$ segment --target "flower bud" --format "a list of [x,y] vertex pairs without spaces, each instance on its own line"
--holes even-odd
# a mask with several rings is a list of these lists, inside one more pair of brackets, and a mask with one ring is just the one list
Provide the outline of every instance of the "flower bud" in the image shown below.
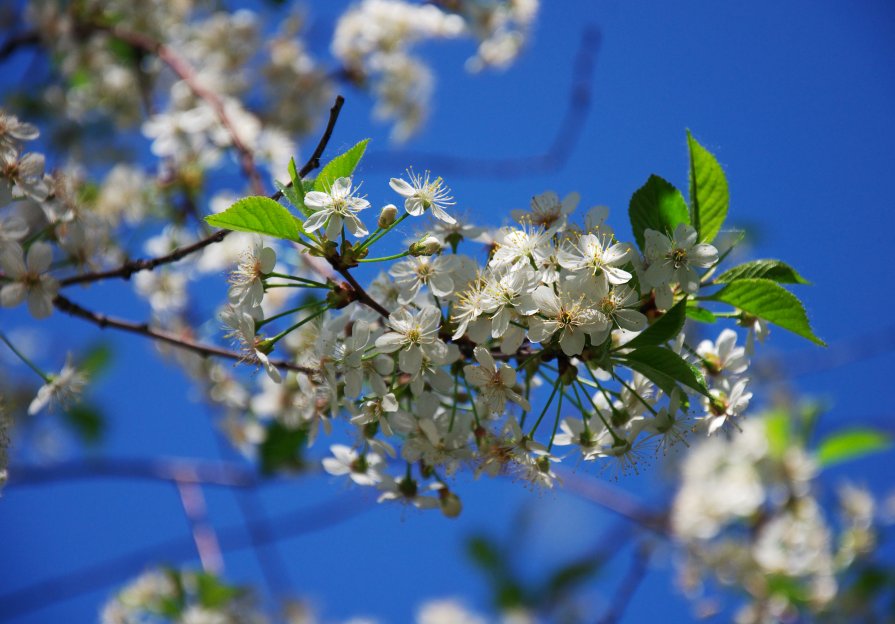
[[410,246],[410,254],[414,256],[430,256],[439,253],[442,249],[440,242],[433,236],[429,236],[422,240]]
[[448,518],[455,518],[459,516],[462,511],[462,502],[458,496],[446,488],[444,488],[439,491],[440,508],[444,516]]
[[390,227],[396,220],[398,212],[396,206],[392,204],[388,204],[382,208],[378,221],[378,226],[383,229]]

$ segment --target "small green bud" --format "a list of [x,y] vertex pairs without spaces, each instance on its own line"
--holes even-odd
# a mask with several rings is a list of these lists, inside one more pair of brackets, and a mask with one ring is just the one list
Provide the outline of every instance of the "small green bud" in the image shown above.
[[411,255],[416,256],[430,256],[441,252],[442,247],[439,241],[433,236],[429,236],[424,239],[411,245],[409,250]]

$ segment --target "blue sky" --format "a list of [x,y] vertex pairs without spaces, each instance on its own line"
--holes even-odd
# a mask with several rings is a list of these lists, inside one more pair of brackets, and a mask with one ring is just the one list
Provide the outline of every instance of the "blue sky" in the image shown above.
[[[754,231],[752,256],[784,258],[814,283],[798,289],[819,335],[832,346],[829,354],[777,328],[763,353],[823,367],[831,356],[850,356],[840,345],[856,340],[857,357],[874,347],[885,353],[797,377],[792,389],[825,399],[833,406],[823,425],[830,429],[859,421],[894,430],[891,400],[883,394],[893,368],[892,253],[895,122],[895,9],[889,2],[599,2],[565,0],[545,2],[532,44],[520,61],[505,73],[469,75],[461,67],[470,47],[458,44],[425,48],[438,69],[437,103],[428,126],[406,148],[480,158],[538,154],[550,143],[566,106],[574,57],[584,25],[598,26],[603,37],[593,77],[591,110],[566,168],[501,179],[456,175],[447,178],[460,208],[485,224],[500,224],[542,190],[580,191],[583,205],[610,205],[610,222],[624,239],[628,237],[627,202],[652,172],[686,189],[686,128],[719,158],[726,170],[731,191],[730,221]],[[250,504],[272,517],[335,499],[350,517],[315,533],[280,540],[276,545],[296,594],[311,596],[330,618],[366,614],[394,622],[408,621],[417,604],[428,597],[463,596],[477,608],[488,604],[482,580],[463,557],[463,538],[477,531],[508,537],[519,512],[531,513],[532,531],[517,560],[529,573],[595,546],[617,520],[577,497],[560,492],[534,493],[511,481],[462,482],[465,511],[458,520],[366,503],[362,493],[327,478],[266,486]],[[97,480],[6,490],[0,504],[0,593],[10,592],[99,561],[173,539],[186,539],[187,546],[170,548],[169,561],[196,564],[175,488],[166,484]],[[158,363],[151,345],[136,337],[108,335],[115,345],[115,365],[95,391],[113,423],[102,454],[114,457],[186,456],[215,458],[223,456],[207,409],[192,400],[190,385],[173,366]],[[627,622],[661,615],[668,621],[689,621],[688,605],[672,588],[667,557],[661,557],[628,611]],[[329,154],[372,135],[372,150],[388,150],[385,127],[370,127],[368,98],[350,90]],[[10,620],[15,622],[90,621],[115,584]],[[211,520],[218,529],[241,522],[240,511],[232,492],[210,488],[205,491]],[[408,165],[427,167],[398,153],[392,170],[360,167],[366,192],[380,200],[388,198],[387,180]],[[858,462],[834,477],[851,477],[885,492],[889,455]],[[227,577],[235,581],[264,584],[257,559],[250,549],[226,553]],[[649,501],[662,502],[659,465],[618,484]],[[97,338],[95,327],[56,317],[51,336],[70,345],[86,344]],[[111,283],[77,294],[79,301],[99,304],[128,291],[125,285]],[[1,310],[0,327],[14,331],[30,324],[25,313]],[[145,307],[125,300],[109,306],[132,317],[146,316]],[[620,569],[606,572],[593,604],[608,596]],[[46,366],[60,367],[65,353],[53,351]],[[333,7],[313,4],[311,14],[328,15]],[[144,568],[138,563],[123,571],[122,579]],[[298,521],[285,528],[302,530]]]

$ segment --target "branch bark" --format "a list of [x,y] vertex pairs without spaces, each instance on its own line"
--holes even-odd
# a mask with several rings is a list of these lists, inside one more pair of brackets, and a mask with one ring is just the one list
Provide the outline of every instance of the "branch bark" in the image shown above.
[[[207,357],[212,356],[243,362],[246,358],[242,354],[217,347],[196,342],[185,336],[180,336],[171,332],[150,327],[147,323],[139,323],[106,315],[91,311],[75,303],[60,294],[53,301],[54,306],[62,312],[88,321],[102,328],[111,327],[132,333],[145,336]],[[281,369],[304,373],[310,376],[316,377],[319,371],[283,360],[271,360],[272,365]]]

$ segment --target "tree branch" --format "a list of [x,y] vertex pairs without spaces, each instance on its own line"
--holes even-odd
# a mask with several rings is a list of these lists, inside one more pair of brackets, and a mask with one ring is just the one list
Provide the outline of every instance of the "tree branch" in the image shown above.
[[[162,330],[152,328],[146,323],[138,323],[94,312],[84,308],[61,295],[57,295],[53,302],[56,308],[65,313],[88,321],[102,328],[111,327],[140,335],[146,336],[207,357],[212,356],[238,361],[242,361],[246,359],[244,355],[217,347],[195,342],[186,337]],[[271,364],[277,368],[304,373],[310,376],[318,376],[319,370],[294,364],[284,360],[271,360]]]
[[599,624],[614,624],[620,621],[632,598],[634,593],[647,573],[650,552],[649,547],[640,543],[632,556],[630,568],[622,580],[611,602],[608,612],[599,620]]
[[231,488],[256,488],[261,482],[256,471],[250,467],[228,462],[177,458],[157,459],[119,459],[97,459],[65,461],[43,466],[17,466],[9,476],[7,487],[18,487],[37,486],[61,481],[108,478],[188,483]]
[[350,273],[348,269],[338,267],[337,265],[333,264],[334,269],[345,278],[351,287],[355,295],[357,301],[366,305],[378,313],[385,318],[389,318],[390,312],[370,296]]
[[[152,270],[161,265],[175,262],[210,245],[221,241],[229,234],[231,230],[218,230],[207,237],[189,245],[175,249],[171,253],[153,258],[127,261],[118,268],[106,271],[81,274],[62,279],[58,282],[63,287],[81,283],[89,283],[106,279],[115,278],[129,279],[134,273],[146,270]],[[303,177],[320,166],[320,159],[333,133],[339,114],[344,103],[344,98],[338,94],[331,109],[326,127],[312,155],[300,170],[299,175]],[[282,192],[278,191],[269,197],[275,200],[282,198]]]
[[425,167],[439,173],[483,177],[518,177],[561,170],[565,165],[576,147],[589,115],[592,100],[593,74],[597,56],[602,42],[601,31],[592,25],[584,28],[573,68],[573,80],[568,97],[566,111],[549,148],[543,154],[505,158],[477,158],[465,156],[455,156],[438,153],[410,151],[371,152],[365,158],[365,166],[369,169],[394,169],[395,161],[425,163]]
[[667,514],[649,509],[638,500],[621,489],[614,488],[596,479],[582,477],[568,470],[560,469],[560,475],[565,488],[584,499],[593,502],[610,511],[636,524],[641,527],[667,537],[670,533],[667,524]]
[[235,126],[227,113],[223,100],[214,91],[203,86],[192,66],[171,47],[143,33],[128,30],[116,25],[108,26],[93,24],[93,28],[106,31],[114,37],[137,49],[154,54],[161,60],[181,79],[186,83],[196,96],[210,105],[229,135],[234,147],[238,151],[241,168],[248,179],[254,193],[258,195],[264,195],[264,185],[254,159],[252,152],[240,137]]
[[[109,585],[121,583],[123,578],[143,571],[146,566],[162,561],[181,561],[189,558],[194,549],[192,537],[173,539],[131,551],[113,558],[80,567],[72,572],[61,574],[0,595],[0,619],[8,619],[38,610]],[[373,508],[369,501],[362,501],[354,494],[341,496],[311,509],[304,509],[270,519],[271,531],[263,538],[267,543],[328,529]],[[248,535],[258,528],[252,523],[239,523],[217,531],[222,553],[251,548],[256,539]]]
[[22,48],[38,44],[40,41],[39,33],[35,31],[27,31],[11,35],[0,47],[0,62],[4,61],[13,54]]

